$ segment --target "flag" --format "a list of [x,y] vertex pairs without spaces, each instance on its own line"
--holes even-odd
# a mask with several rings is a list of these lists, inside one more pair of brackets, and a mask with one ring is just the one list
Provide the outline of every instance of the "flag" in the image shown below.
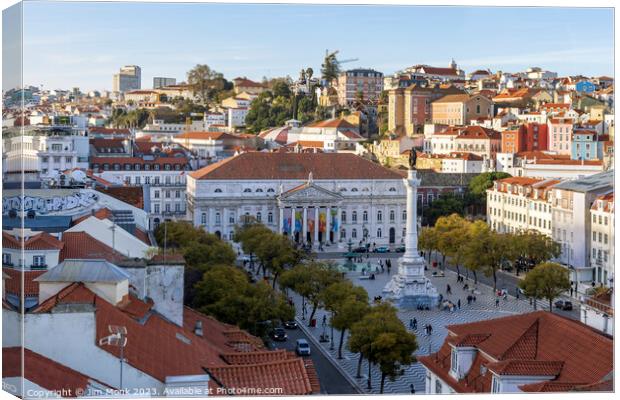
[[300,211],[296,211],[295,214],[295,232],[301,232],[302,230],[302,212]]
[[319,232],[325,232],[326,230],[326,216],[325,212],[321,211],[319,211]]

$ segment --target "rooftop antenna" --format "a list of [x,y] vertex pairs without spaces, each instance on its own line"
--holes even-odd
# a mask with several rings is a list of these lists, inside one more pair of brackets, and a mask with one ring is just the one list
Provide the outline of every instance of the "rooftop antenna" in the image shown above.
[[120,349],[120,382],[119,389],[123,389],[123,370],[124,352],[124,348],[127,343],[127,330],[125,326],[108,325],[108,329],[111,334],[107,336],[100,339],[98,344],[101,346],[107,345],[121,348]]

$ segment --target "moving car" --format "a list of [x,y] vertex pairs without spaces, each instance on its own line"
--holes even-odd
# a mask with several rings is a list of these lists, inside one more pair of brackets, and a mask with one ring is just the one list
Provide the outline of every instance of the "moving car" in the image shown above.
[[406,251],[406,250],[405,246],[399,246],[394,249],[394,252],[401,253]]
[[305,339],[298,339],[296,342],[296,348],[295,350],[297,355],[302,356],[309,356],[311,353],[310,346],[307,340]]
[[273,340],[278,341],[286,341],[287,339],[287,335],[284,329],[280,327],[273,329],[270,334],[270,336]]
[[385,253],[389,252],[389,247],[385,246],[381,246],[374,249],[375,254],[376,253]]
[[573,309],[573,307],[572,302],[563,300],[559,300],[554,303],[555,307],[562,310],[569,311]]
[[297,329],[298,327],[296,321],[292,320],[288,321],[285,321],[283,324],[284,328],[289,329]]

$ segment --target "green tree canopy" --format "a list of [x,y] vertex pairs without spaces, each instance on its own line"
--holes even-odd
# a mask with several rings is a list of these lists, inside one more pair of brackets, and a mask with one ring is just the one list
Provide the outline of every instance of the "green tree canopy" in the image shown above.
[[537,266],[527,273],[525,277],[519,284],[527,296],[539,299],[547,299],[549,302],[549,308],[552,313],[553,307],[553,300],[559,296],[564,292],[570,289],[569,271],[564,267],[556,263],[546,262]]
[[191,88],[193,93],[198,96],[202,103],[206,105],[215,100],[218,93],[224,90],[231,88],[231,84],[223,78],[223,74],[211,69],[207,64],[198,64],[187,73],[187,79],[188,83]]

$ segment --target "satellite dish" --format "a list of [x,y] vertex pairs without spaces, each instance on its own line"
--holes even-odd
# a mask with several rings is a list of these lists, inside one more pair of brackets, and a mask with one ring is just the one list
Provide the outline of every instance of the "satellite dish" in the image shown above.
[[75,170],[70,173],[71,177],[77,182],[84,182],[86,179],[86,175],[84,171],[80,170]]

